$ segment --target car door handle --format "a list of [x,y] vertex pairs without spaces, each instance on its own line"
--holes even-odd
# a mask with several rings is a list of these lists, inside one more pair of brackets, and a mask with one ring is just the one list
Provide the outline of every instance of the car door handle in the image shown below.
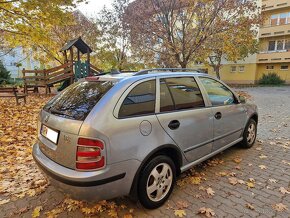
[[178,129],[180,125],[180,122],[177,120],[173,120],[169,123],[168,127],[172,130]]
[[213,116],[218,120],[222,118],[222,113],[221,112],[218,112]]

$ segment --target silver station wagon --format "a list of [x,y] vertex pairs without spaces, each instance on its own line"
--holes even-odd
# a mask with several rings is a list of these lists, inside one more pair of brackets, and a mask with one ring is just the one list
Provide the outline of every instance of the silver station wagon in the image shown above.
[[131,73],[109,74],[86,78],[70,86],[50,100],[40,112],[38,124],[38,140],[33,148],[33,156],[37,164],[49,177],[52,183],[63,191],[78,199],[94,200],[109,199],[124,195],[128,195],[139,200],[145,208],[156,208],[160,206],[167,200],[171,193],[178,175],[195,165],[238,143],[244,147],[249,148],[254,144],[256,137],[258,117],[256,106],[245,102],[243,98],[238,96],[224,83],[208,75],[187,69],[152,69]]

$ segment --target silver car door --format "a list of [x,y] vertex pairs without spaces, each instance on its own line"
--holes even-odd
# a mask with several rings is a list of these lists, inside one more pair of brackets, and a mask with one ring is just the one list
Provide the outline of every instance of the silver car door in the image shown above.
[[199,77],[199,78],[205,89],[208,95],[208,97],[212,105],[212,109],[214,117],[214,135],[213,152],[237,140],[241,137],[244,126],[245,126],[246,114],[245,110],[242,104],[240,104],[233,93],[225,85],[214,79],[206,77]]
[[202,94],[194,78],[195,77],[169,77],[165,78],[159,78],[160,92],[160,111],[156,114],[161,125],[170,137],[171,137],[184,153],[187,160],[191,162],[200,158],[210,153],[212,149],[213,127],[212,111],[211,108],[206,108],[204,103]]

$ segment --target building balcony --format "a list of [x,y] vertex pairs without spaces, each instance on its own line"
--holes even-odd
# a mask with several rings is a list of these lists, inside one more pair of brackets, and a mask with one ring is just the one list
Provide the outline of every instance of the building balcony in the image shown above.
[[264,38],[280,36],[290,35],[290,24],[286,24],[284,25],[265,25],[260,28],[259,37],[260,38]]
[[290,50],[282,50],[280,51],[262,51],[257,54],[257,63],[281,63],[290,62]]
[[267,11],[276,10],[278,9],[290,7],[290,2],[287,0],[262,0],[262,10],[263,12]]

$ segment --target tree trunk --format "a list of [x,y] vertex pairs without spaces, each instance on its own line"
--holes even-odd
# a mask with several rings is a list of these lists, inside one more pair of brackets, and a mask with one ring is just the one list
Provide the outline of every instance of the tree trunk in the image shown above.
[[216,65],[214,68],[217,78],[220,79],[220,66]]
[[187,68],[187,62],[181,62],[180,64],[181,68],[184,68],[182,69]]

